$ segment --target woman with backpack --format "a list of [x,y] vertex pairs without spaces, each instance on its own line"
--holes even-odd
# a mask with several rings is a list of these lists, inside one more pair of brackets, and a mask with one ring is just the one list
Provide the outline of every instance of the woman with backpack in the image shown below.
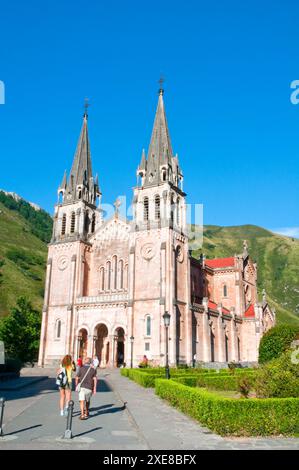
[[67,416],[68,404],[71,399],[72,385],[72,372],[76,370],[76,367],[70,355],[67,355],[62,359],[60,367],[57,372],[57,378],[56,383],[59,387],[60,393],[60,416]]

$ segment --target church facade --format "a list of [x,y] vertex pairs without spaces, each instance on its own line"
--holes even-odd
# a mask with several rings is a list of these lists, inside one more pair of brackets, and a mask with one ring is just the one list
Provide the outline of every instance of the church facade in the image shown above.
[[[265,293],[260,303],[257,294],[257,265],[250,259],[245,241],[242,254],[227,258],[209,259],[192,257],[188,237],[186,215],[186,194],[183,190],[183,174],[177,155],[173,154],[164,105],[163,90],[160,89],[151,139],[147,156],[143,150],[137,173],[138,182],[133,191],[133,215],[131,221],[120,216],[117,202],[113,216],[107,220],[103,218],[98,177],[93,176],[86,111],[70,175],[65,174],[58,190],[58,202],[55,208],[52,240],[49,245],[39,358],[40,367],[57,363],[66,353],[76,357],[98,355],[101,367],[112,367],[124,364],[136,367],[145,355],[156,365],[165,365],[166,337],[170,365],[198,362],[257,362],[259,340],[266,331],[275,324],[275,314],[267,303]],[[170,313],[170,323],[167,336],[163,319],[164,312]]]

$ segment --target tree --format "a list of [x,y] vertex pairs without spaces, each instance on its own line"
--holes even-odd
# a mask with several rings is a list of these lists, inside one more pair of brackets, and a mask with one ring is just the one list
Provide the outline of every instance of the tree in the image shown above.
[[266,363],[266,362],[279,357],[283,352],[289,348],[293,340],[297,339],[299,336],[299,328],[294,326],[285,324],[281,324],[276,326],[272,328],[262,337],[259,348],[259,363],[262,364]]
[[39,346],[40,331],[41,325],[41,318],[39,312],[33,308],[31,302],[24,297],[17,298],[16,307],[12,308],[10,314],[0,321],[0,340],[4,341],[6,351],[8,356],[13,358],[17,358],[24,362],[28,362],[36,360]]

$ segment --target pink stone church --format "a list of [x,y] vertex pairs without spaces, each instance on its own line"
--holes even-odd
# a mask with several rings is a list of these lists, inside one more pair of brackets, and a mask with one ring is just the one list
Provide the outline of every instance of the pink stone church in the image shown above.
[[245,363],[257,361],[259,344],[262,334],[275,324],[275,314],[267,303],[265,293],[260,303],[257,294],[257,267],[248,254],[248,248],[245,241],[242,254],[218,259],[192,258],[189,246],[186,216],[186,194],[183,190],[183,174],[177,155],[173,154],[163,100],[163,90],[160,89],[152,134],[147,156],[144,151],[137,172],[138,182],[133,191],[133,216],[129,221],[120,215],[117,202],[113,217],[105,221],[101,204],[101,193],[97,176],[93,177],[86,111],[71,171],[68,178],[66,172],[58,191],[58,202],[55,207],[53,235],[49,245],[39,358],[40,367],[56,363],[67,353],[74,357],[98,355],[101,367],[138,366],[144,355],[156,365],[166,365],[166,331],[162,315],[167,311],[171,315],[168,331],[168,352],[170,364],[218,363],[239,362]]

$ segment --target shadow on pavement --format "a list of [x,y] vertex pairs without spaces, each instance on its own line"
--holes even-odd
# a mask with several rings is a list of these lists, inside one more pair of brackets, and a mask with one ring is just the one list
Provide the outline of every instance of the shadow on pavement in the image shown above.
[[38,425],[31,426],[26,428],[23,428],[23,429],[8,433],[5,433],[5,436],[14,435],[30,430],[40,427],[44,426],[42,424],[38,424]]
[[94,428],[79,434],[74,435],[73,437],[80,437],[93,432],[97,431],[102,429],[102,427],[96,427],[98,428]]
[[58,389],[55,383],[55,379],[50,378],[28,385],[24,388],[13,390],[0,390],[0,397],[4,397],[6,401],[10,401],[27,398],[36,396],[37,395],[44,394],[57,393]]

